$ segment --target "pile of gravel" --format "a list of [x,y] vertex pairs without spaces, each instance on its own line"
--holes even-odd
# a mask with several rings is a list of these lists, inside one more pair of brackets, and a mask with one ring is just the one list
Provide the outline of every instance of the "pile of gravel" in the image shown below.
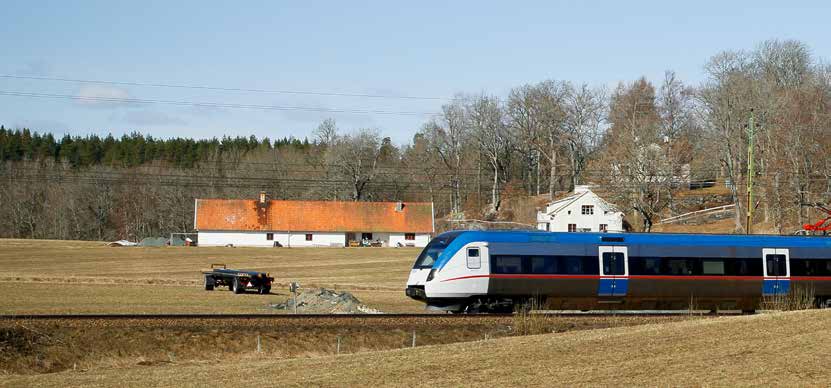
[[[322,288],[317,288],[306,290],[300,290],[297,295],[296,300],[298,313],[317,314],[376,314],[381,312],[364,306],[355,296],[348,292],[338,292],[333,290]],[[294,311],[295,307],[295,299],[290,296],[286,302],[271,305],[271,307],[276,309]]]

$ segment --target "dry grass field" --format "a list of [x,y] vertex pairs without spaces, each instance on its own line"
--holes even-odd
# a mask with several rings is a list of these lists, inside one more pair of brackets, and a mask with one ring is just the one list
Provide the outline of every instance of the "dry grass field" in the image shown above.
[[[329,355],[397,349],[411,346],[414,331],[419,346],[473,341],[534,333],[545,333],[639,325],[648,322],[668,322],[701,318],[687,315],[660,317],[619,316],[452,316],[448,315],[410,316],[367,315],[359,318],[335,315],[328,317],[300,316],[281,319],[277,316],[258,315],[249,319],[147,317],[124,319],[2,319],[0,325],[0,374],[36,374],[57,372],[73,369],[90,371],[118,367],[182,364],[231,362],[235,360],[257,357],[273,360],[281,359],[319,357]],[[256,352],[258,336],[261,344],[260,352]]]
[[[706,319],[677,318],[654,320],[618,317],[596,318],[563,318],[532,325],[546,334],[523,336],[522,323],[517,317],[473,324],[445,323],[416,324],[393,320],[383,324],[341,323],[326,326],[316,321],[291,327],[275,323],[238,322],[84,323],[80,322],[6,321],[0,327],[2,375],[0,386],[198,386],[260,381],[269,386],[462,385],[484,386],[501,385],[821,385],[831,381],[830,356],[831,310],[808,311]],[[423,306],[403,296],[402,288],[417,250],[372,248],[338,249],[200,248],[113,248],[90,242],[0,240],[0,314],[86,313],[278,313],[267,305],[287,299],[287,282],[350,291],[371,307],[390,312],[421,312]],[[272,295],[235,295],[227,291],[203,291],[199,271],[213,263],[271,272],[278,280]],[[262,335],[266,351],[255,354],[251,340]],[[413,330],[419,331],[419,347],[405,350]],[[342,337],[343,353],[334,357],[336,337]]]
[[[422,305],[404,296],[403,291],[410,268],[419,250],[411,248],[206,248],[200,247],[114,248],[98,242],[27,240],[0,240],[0,291],[6,296],[0,300],[0,314],[49,313],[273,313],[266,305],[287,299],[287,283],[297,281],[304,287],[320,286],[351,292],[369,306],[387,312],[422,312]],[[203,291],[200,271],[213,263],[225,263],[231,268],[243,268],[269,272],[277,279],[271,295],[235,295],[225,290]]]
[[248,358],[219,362],[172,362],[154,366],[137,365],[82,371],[71,371],[35,376],[8,376],[1,383],[10,386],[199,386],[256,381],[268,386],[396,386],[439,385],[462,386],[574,386],[582,385],[691,386],[775,385],[780,386],[826,386],[831,379],[828,361],[831,357],[830,340],[831,310],[811,310],[805,311],[709,319],[495,339],[491,340],[334,356],[281,360]]

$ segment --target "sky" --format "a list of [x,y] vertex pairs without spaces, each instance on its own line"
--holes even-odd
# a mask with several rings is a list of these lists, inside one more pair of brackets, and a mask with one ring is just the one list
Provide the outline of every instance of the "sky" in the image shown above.
[[[229,136],[308,137],[323,119],[334,118],[343,132],[372,127],[399,144],[409,142],[416,131],[456,93],[507,95],[511,88],[550,79],[612,87],[644,76],[658,84],[666,70],[674,70],[687,84],[696,85],[706,80],[702,65],[712,56],[723,50],[751,49],[766,39],[797,39],[807,44],[818,58],[831,59],[831,2],[825,1],[426,1],[412,2],[378,1],[76,1],[0,0],[0,125],[63,135],[142,133],[163,138],[182,136],[200,138]],[[53,79],[115,82],[101,83],[58,81]]]

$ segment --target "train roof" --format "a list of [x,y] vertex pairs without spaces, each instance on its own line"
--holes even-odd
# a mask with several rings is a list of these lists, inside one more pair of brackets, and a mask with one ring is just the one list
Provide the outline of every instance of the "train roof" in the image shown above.
[[441,234],[435,238],[452,238],[451,242],[434,264],[434,268],[442,268],[459,249],[471,242],[516,243],[547,243],[570,244],[680,246],[689,246],[763,248],[831,248],[831,238],[816,236],[747,235],[709,234],[651,233],[548,232],[540,231],[452,231]]

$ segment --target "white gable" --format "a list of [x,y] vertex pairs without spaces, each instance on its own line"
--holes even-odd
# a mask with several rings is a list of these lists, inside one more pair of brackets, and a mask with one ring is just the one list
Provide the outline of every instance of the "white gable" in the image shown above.
[[580,187],[581,192],[573,194],[548,204],[544,210],[538,213],[538,229],[552,231],[623,231],[623,214],[613,205],[602,199],[586,187]]

